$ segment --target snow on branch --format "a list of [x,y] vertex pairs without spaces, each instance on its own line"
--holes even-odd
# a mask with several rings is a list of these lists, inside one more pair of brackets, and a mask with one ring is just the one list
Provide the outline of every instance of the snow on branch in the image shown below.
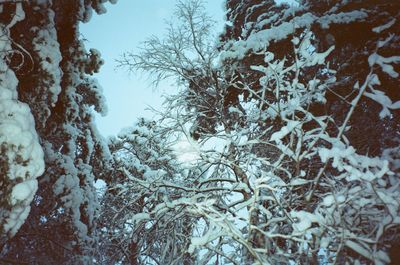
[[35,128],[34,118],[28,105],[18,100],[17,93],[17,87],[18,81],[14,73],[9,67],[7,63],[7,51],[11,49],[11,42],[10,38],[6,33],[9,32],[10,27],[23,18],[23,12],[21,7],[21,3],[17,3],[17,13],[10,24],[1,27],[1,32],[5,33],[0,36],[0,130],[0,160],[2,179],[1,201],[2,205],[0,222],[2,229],[2,240],[7,237],[12,237],[24,223],[30,211],[30,204],[36,192],[38,185],[36,178],[40,176],[44,171],[44,155]]

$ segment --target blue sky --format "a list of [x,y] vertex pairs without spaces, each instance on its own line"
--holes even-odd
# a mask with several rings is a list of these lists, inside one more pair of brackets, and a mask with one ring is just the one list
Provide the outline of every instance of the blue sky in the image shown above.
[[[115,60],[119,58],[121,54],[127,51],[136,51],[141,42],[152,35],[162,36],[166,27],[164,21],[171,20],[176,0],[120,0],[115,5],[107,4],[107,13],[100,15],[94,14],[89,23],[81,24],[80,30],[87,42],[85,44],[87,49],[92,48],[99,50],[105,62],[99,73],[94,76],[102,86],[107,100],[108,114],[105,118],[96,114],[96,121],[100,132],[105,136],[115,135],[124,127],[131,126],[137,118],[143,116],[149,118],[153,116],[151,112],[146,110],[148,104],[159,110],[162,102],[161,93],[170,93],[175,89],[166,83],[161,83],[159,88],[155,90],[151,88],[149,80],[143,75],[129,74],[125,69],[115,69],[116,65]],[[209,0],[206,4],[207,12],[218,22],[216,25],[217,31],[222,31],[224,18],[223,7],[223,0]]]

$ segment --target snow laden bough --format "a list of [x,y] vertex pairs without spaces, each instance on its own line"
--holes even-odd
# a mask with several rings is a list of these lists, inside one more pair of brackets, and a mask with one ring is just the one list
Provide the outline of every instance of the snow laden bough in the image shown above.
[[18,81],[14,73],[7,65],[7,55],[12,51],[10,38],[8,33],[10,28],[17,22],[25,17],[20,4],[14,19],[6,26],[0,26],[0,31],[4,33],[0,37],[0,176],[0,220],[1,242],[15,235],[15,234],[25,221],[30,211],[30,204],[38,187],[36,178],[44,172],[44,163],[43,152],[38,140],[33,117],[27,104],[18,101],[17,88]]

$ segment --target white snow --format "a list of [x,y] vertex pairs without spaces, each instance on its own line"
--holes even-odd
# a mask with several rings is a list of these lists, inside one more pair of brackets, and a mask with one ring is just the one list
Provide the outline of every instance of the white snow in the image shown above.
[[198,143],[188,137],[182,137],[173,147],[174,152],[177,157],[178,161],[185,164],[191,164],[196,162],[200,157],[200,155]]
[[96,188],[97,195],[99,198],[103,197],[107,189],[107,184],[104,180],[100,179],[97,179],[94,184],[95,190]]
[[293,228],[297,231],[301,232],[305,231],[311,227],[312,223],[318,223],[321,221],[320,217],[312,213],[311,213],[304,211],[292,211],[290,214],[292,218],[293,218],[297,221],[294,223],[293,224]]
[[396,56],[386,57],[381,56],[376,53],[371,54],[368,59],[369,64],[371,67],[375,64],[377,64],[381,67],[383,71],[393,78],[395,78],[399,77],[399,73],[396,72],[391,64],[396,63],[400,63],[400,56]]
[[[304,28],[309,28],[314,23],[319,23],[322,28],[328,28],[332,24],[337,24],[350,23],[357,20],[363,21],[368,15],[366,12],[360,11],[352,11],[350,12],[342,12],[338,14],[327,15],[320,17],[318,17],[310,13],[306,13],[300,16],[296,17],[289,21],[281,23],[268,29],[261,30],[252,34],[246,39],[240,39],[242,40],[228,42],[220,56],[220,60],[223,61],[227,59],[243,59],[249,51],[258,52],[264,50],[268,47],[270,43],[282,40],[291,34],[297,29]],[[286,1],[278,1],[281,2],[288,2]],[[330,50],[326,52],[329,54]]]
[[5,232],[6,232],[11,236],[15,235],[18,230],[22,225],[25,221],[30,211],[30,207],[29,205],[27,206],[18,206],[14,207],[10,213],[8,218],[7,218],[5,223],[3,227],[4,231]]
[[330,24],[347,24],[357,20],[362,20],[368,17],[368,14],[365,12],[357,10],[349,12],[343,12],[335,14],[329,15],[324,16],[318,19],[318,21],[320,24],[322,28],[328,29]]
[[38,182],[34,179],[30,179],[26,181],[18,184],[14,186],[11,195],[11,203],[12,205],[16,205],[18,203],[23,202],[26,200],[30,202],[32,200],[35,193],[38,187]]
[[257,32],[249,36],[247,40],[240,40],[236,42],[227,44],[233,45],[229,48],[228,46],[222,53],[220,57],[221,60],[232,58],[242,59],[248,51],[252,51],[257,52],[269,46],[269,43],[273,41],[278,41],[284,39],[289,35],[293,33],[295,29],[301,28],[305,28],[311,25],[317,18],[310,13],[306,13],[299,17],[295,17],[292,21],[284,22],[277,26],[269,29],[265,29]]
[[[8,163],[6,172],[1,172],[3,179],[2,181],[13,187],[8,198],[2,198],[9,205],[2,209],[3,215],[6,219],[1,221],[4,233],[8,233],[9,236],[13,236],[24,222],[30,211],[30,204],[37,189],[37,183],[36,178],[44,172],[44,155],[35,128],[34,119],[28,105],[18,100],[17,87],[18,81],[12,70],[8,67],[7,62],[6,53],[1,53],[1,51],[12,49],[10,40],[7,34],[1,34],[0,39],[0,139],[2,161]],[[17,3],[17,10],[16,19],[23,19],[24,16],[21,3]],[[0,31],[6,33],[11,26],[17,22],[14,20],[7,27],[0,26]]]
[[376,33],[380,33],[385,30],[393,26],[396,21],[396,19],[394,18],[392,19],[388,22],[387,23],[377,27],[373,28],[372,31]]
[[57,100],[58,96],[61,91],[61,70],[59,66],[62,59],[59,44],[57,39],[57,35],[54,22],[54,12],[49,9],[48,17],[49,21],[48,26],[40,29],[40,30],[36,27],[32,27],[31,31],[35,32],[35,36],[33,39],[33,50],[39,54],[37,55],[41,58],[40,62],[40,66],[49,76],[52,81],[47,84],[49,89],[48,93],[50,94],[50,101],[53,106]]
[[288,121],[286,126],[283,126],[280,131],[274,132],[271,136],[270,141],[275,141],[276,143],[280,143],[282,138],[289,134],[291,132],[298,126],[300,125],[300,122],[298,121]]

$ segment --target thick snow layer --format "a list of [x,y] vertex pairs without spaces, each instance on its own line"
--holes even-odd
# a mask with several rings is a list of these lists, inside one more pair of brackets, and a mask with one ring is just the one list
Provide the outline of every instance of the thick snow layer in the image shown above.
[[11,203],[12,205],[16,205],[17,203],[24,202],[28,197],[30,202],[33,198],[35,192],[36,192],[38,185],[36,179],[30,179],[18,184],[14,186],[14,187],[11,194]]
[[324,28],[328,29],[330,24],[347,24],[353,22],[353,21],[362,20],[366,19],[368,15],[367,13],[362,11],[357,10],[355,11],[347,12],[343,12],[336,14],[328,15],[321,17],[318,21],[322,28]]
[[57,35],[54,23],[54,11],[49,10],[48,16],[49,22],[48,26],[39,30],[37,27],[30,30],[35,31],[35,36],[33,40],[34,51],[38,53],[38,55],[41,59],[40,62],[40,66],[49,76],[51,81],[48,85],[49,93],[51,97],[50,101],[53,106],[56,102],[61,91],[61,87],[60,85],[62,72],[59,66],[62,59],[59,44],[57,39]]
[[[36,177],[40,176],[44,171],[44,157],[35,128],[34,119],[27,104],[18,101],[17,87],[18,81],[12,70],[8,67],[4,53],[0,53],[0,133],[1,159],[3,163],[6,163],[5,172],[1,172],[3,184],[2,191],[7,197],[0,199],[4,208],[1,209],[1,218],[0,223],[4,233],[13,236],[24,222],[30,211],[30,204],[37,189],[37,184]],[[7,50],[11,50],[11,42],[7,34],[0,35],[0,51]],[[21,8],[17,8],[17,14],[19,18],[25,17]],[[7,32],[7,28],[1,27],[0,32]]]
[[175,154],[180,162],[189,164],[194,163],[200,158],[199,151],[198,143],[189,138],[185,139],[186,138],[182,138],[173,148]]
[[293,131],[296,127],[300,125],[300,122],[298,121],[288,121],[286,126],[283,126],[280,131],[278,131],[272,134],[271,137],[270,141],[274,141],[278,143],[283,138],[288,134]]
[[307,27],[313,23],[317,18],[309,12],[299,17],[294,18],[293,21],[288,22],[284,22],[278,26],[268,29],[262,30],[253,34],[249,36],[247,40],[240,40],[232,44],[232,47],[223,52],[220,58],[223,60],[231,58],[243,59],[247,52],[252,50],[256,52],[261,50],[268,46],[270,42],[274,41],[278,41],[284,39],[289,35],[293,33],[295,29]]
[[221,61],[229,59],[243,59],[249,51],[258,52],[268,47],[271,42],[276,42],[284,39],[295,32],[297,29],[304,28],[309,28],[312,24],[317,23],[323,28],[328,28],[332,24],[343,24],[350,23],[354,21],[361,21],[367,19],[368,14],[362,11],[354,11],[350,12],[318,17],[311,13],[306,13],[300,16],[294,18],[290,21],[279,24],[270,28],[261,30],[252,34],[246,39],[229,42],[226,46],[220,57]]
[[22,225],[28,216],[30,211],[30,207],[29,205],[27,206],[17,206],[12,209],[12,211],[10,211],[9,216],[6,220],[6,222],[3,227],[4,231],[5,232],[6,232],[11,236],[15,235],[15,234]]

